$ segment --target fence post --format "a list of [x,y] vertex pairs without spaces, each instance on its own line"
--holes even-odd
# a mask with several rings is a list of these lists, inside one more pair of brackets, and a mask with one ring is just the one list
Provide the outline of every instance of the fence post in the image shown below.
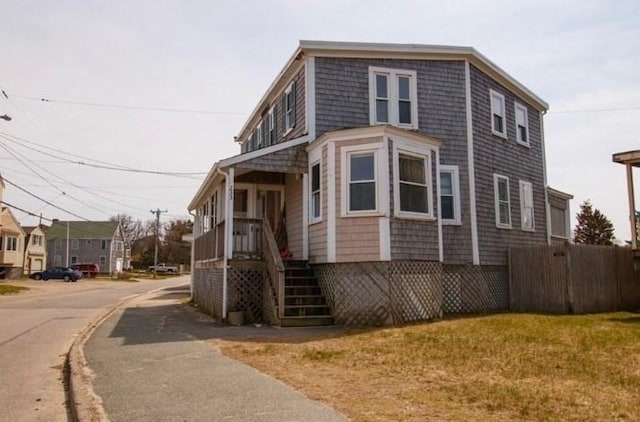
[[568,314],[574,314],[574,297],[572,277],[572,271],[571,248],[571,244],[567,241],[565,241],[564,246],[565,252],[566,274],[567,303],[567,308],[566,310]]

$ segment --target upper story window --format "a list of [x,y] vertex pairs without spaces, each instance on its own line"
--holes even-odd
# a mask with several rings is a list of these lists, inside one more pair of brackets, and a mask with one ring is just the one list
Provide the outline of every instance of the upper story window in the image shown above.
[[348,185],[347,196],[348,212],[369,212],[377,210],[377,202],[376,191],[377,187],[376,176],[376,156],[374,151],[369,152],[353,152],[347,153],[347,165]]
[[[15,236],[5,236],[4,238],[4,242],[1,242],[0,243],[0,250],[2,250],[4,246],[4,250],[9,251],[17,251],[18,249],[18,238]],[[4,243],[4,245],[3,246],[2,243]]]
[[521,223],[522,230],[531,231],[535,230],[534,217],[534,211],[533,200],[532,183],[520,180],[519,184],[520,190]]
[[272,145],[277,142],[276,137],[276,114],[275,107],[273,107],[269,110],[266,121],[267,128],[266,133],[266,137],[265,141],[266,145]]
[[311,170],[310,186],[311,196],[311,204],[310,209],[311,213],[310,218],[311,222],[317,221],[321,219],[321,167],[320,162],[312,163]]
[[101,240],[101,249],[104,250],[107,248],[107,241],[105,240]]
[[528,147],[529,145],[528,116],[526,107],[518,103],[515,103],[515,111],[516,133],[516,138],[517,142]]
[[77,239],[72,239],[71,242],[71,250],[78,250],[79,248],[79,240]]
[[34,234],[32,238],[32,245],[37,246],[42,246],[43,242],[43,236],[41,235]]
[[255,148],[253,149],[259,149],[263,147],[263,132],[262,128],[263,122],[260,122],[257,126],[254,132],[255,142]]
[[288,86],[283,95],[283,111],[284,129],[285,133],[291,130],[296,125],[295,107],[296,97],[295,99],[296,90],[296,86],[295,81]]
[[415,71],[369,67],[369,76],[370,116],[370,125],[389,123],[396,126],[414,129],[418,127],[417,98],[417,80]]
[[507,177],[496,174],[494,174],[494,190],[495,204],[496,226],[500,228],[511,228],[510,209],[509,179]]
[[490,89],[491,115],[492,133],[499,136],[506,138],[507,137],[505,120],[506,122],[505,103],[505,99],[503,95]]
[[214,229],[217,223],[218,219],[217,215],[218,207],[218,193],[216,190],[211,197],[211,206],[210,225],[211,229]]
[[54,251],[56,251],[57,252],[62,250],[62,240],[60,239],[56,239],[54,242]]
[[448,165],[440,165],[440,199],[441,217],[443,224],[461,224],[460,200],[459,181],[459,175],[458,166]]

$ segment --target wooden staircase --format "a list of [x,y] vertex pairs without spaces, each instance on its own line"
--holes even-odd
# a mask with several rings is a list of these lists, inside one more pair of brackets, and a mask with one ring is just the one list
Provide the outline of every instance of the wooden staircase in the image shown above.
[[285,327],[320,326],[333,325],[334,321],[331,315],[331,311],[328,305],[315,276],[307,261],[284,260],[285,276],[284,288],[285,292],[284,297],[284,316],[280,318],[280,326]]

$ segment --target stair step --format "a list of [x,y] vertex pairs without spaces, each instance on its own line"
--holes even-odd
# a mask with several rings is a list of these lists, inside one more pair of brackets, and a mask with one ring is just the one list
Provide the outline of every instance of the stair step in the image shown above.
[[293,305],[289,306],[284,306],[284,312],[285,316],[313,316],[330,315],[330,308],[326,305]]
[[292,306],[315,305],[326,305],[325,297],[321,295],[298,295],[294,296],[285,296],[285,307]]
[[333,317],[329,316],[314,316],[310,317],[306,316],[302,317],[296,316],[287,316],[280,319],[280,327],[300,327],[323,326],[334,325]]
[[315,285],[316,286],[285,286],[285,297],[304,295],[323,295],[319,286]]

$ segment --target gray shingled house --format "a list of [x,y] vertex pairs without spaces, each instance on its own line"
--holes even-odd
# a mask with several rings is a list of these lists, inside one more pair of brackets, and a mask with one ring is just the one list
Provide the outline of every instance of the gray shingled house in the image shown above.
[[242,153],[215,163],[187,208],[196,213],[192,281],[195,302],[222,320],[239,311],[246,319],[283,325],[328,324],[381,325],[425,320],[446,314],[496,311],[509,309],[507,253],[510,244],[550,244],[543,121],[548,104],[473,48],[442,46],[303,41],[263,96],[236,138]]
[[125,254],[123,237],[119,223],[110,221],[63,221],[55,220],[46,232],[47,254],[47,267],[56,266],[63,266],[81,263],[94,263],[99,265],[101,273],[107,274],[123,270]]

